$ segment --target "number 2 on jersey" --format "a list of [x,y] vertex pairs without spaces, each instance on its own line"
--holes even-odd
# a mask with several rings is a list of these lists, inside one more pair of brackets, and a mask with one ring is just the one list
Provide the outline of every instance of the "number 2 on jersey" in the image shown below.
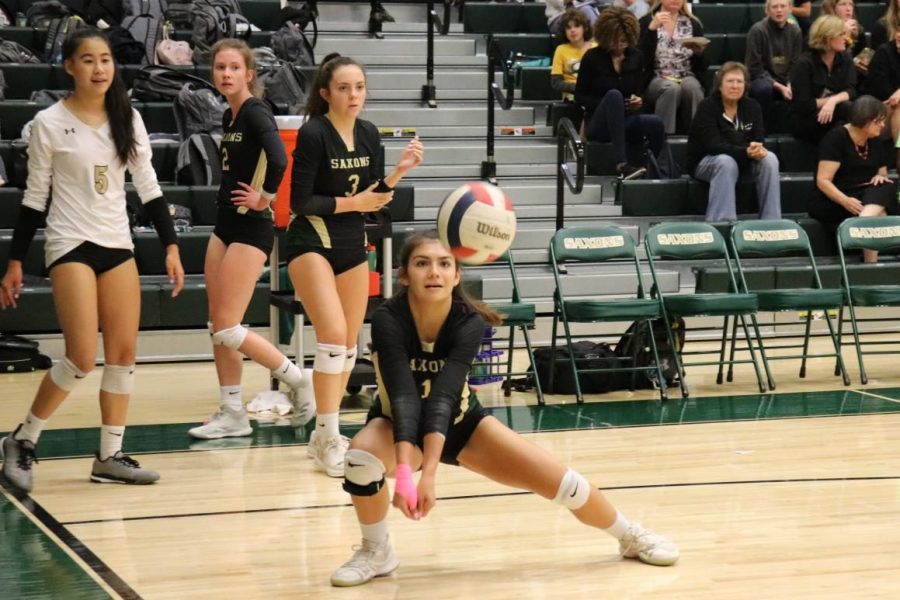
[[96,193],[101,194],[105,194],[109,187],[108,178],[106,174],[108,170],[108,165],[94,165],[94,184]]

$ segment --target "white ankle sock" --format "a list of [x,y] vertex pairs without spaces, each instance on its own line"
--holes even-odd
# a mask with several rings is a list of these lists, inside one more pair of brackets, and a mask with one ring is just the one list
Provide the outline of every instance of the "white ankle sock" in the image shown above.
[[609,527],[604,530],[616,539],[621,539],[629,529],[631,525],[630,521],[619,512],[617,510],[617,516],[615,522]]
[[339,412],[323,414],[320,413],[316,415],[316,430],[318,434],[326,437],[326,438],[340,435],[339,428]]
[[101,425],[99,460],[105,460],[120,451],[122,447],[125,426],[119,426]]
[[309,383],[304,381],[302,371],[295,363],[285,356],[282,363],[276,370],[272,372],[273,376],[287,385],[292,388],[296,388]]
[[43,429],[46,426],[47,420],[36,417],[30,410],[14,439],[30,441],[36,445]]
[[387,540],[388,536],[387,519],[384,519],[379,522],[369,525],[360,523],[361,530],[363,539],[380,544],[384,544]]
[[220,386],[220,404],[229,409],[237,412],[242,411],[244,407],[242,399],[241,386],[239,385],[231,385],[227,386]]

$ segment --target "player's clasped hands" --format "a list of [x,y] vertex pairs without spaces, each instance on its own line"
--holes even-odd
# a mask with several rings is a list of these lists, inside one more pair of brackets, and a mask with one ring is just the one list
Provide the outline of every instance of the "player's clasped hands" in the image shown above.
[[433,476],[421,475],[418,487],[413,480],[411,466],[406,464],[398,464],[396,469],[395,492],[393,498],[393,506],[397,508],[407,517],[414,520],[418,520],[425,517],[435,505],[436,501],[434,480]]

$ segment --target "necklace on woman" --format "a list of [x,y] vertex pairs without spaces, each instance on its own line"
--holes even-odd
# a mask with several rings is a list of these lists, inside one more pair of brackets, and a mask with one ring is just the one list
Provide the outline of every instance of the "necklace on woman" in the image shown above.
[[857,145],[854,141],[854,149],[858,157],[864,161],[868,159],[869,151],[869,145],[868,138],[862,146]]

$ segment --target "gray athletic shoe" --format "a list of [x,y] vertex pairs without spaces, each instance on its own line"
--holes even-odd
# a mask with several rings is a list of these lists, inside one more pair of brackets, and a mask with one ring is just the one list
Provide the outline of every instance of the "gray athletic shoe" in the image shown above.
[[100,460],[99,453],[95,453],[90,480],[97,483],[150,484],[156,482],[160,477],[159,473],[152,470],[141,468],[139,463],[129,456],[120,451],[105,460]]
[[334,572],[331,577],[331,585],[339,587],[349,587],[361,585],[377,577],[388,575],[400,565],[393,551],[389,539],[382,544],[363,539],[361,546],[354,546],[355,552],[351,558]]
[[292,415],[291,419],[292,425],[296,427],[305,425],[315,417],[316,411],[314,392],[311,377],[307,377],[305,374],[300,386],[292,388],[289,394],[289,399],[292,406]]
[[33,479],[32,464],[38,462],[35,453],[35,445],[29,440],[16,440],[14,436],[20,430],[21,424],[14,432],[0,441],[0,456],[3,460],[2,472],[6,479],[15,487],[29,494],[33,487]]

